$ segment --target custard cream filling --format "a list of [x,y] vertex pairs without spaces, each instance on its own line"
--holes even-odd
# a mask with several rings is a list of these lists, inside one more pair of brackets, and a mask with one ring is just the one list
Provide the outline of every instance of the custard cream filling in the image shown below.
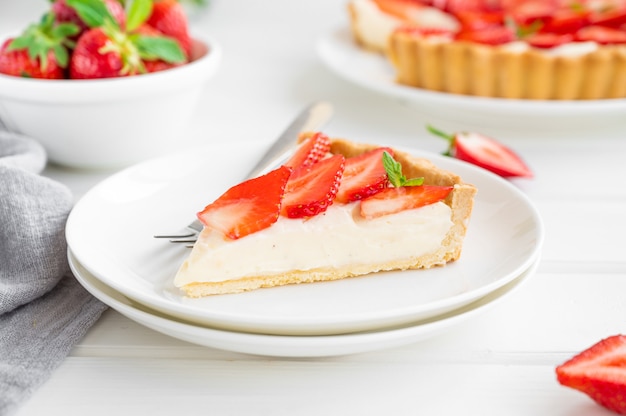
[[438,250],[452,225],[450,207],[441,201],[427,206],[367,220],[360,216],[358,203],[331,206],[326,212],[309,219],[290,219],[282,217],[270,227],[236,240],[229,240],[219,232],[206,228],[202,231],[189,256],[180,268],[173,283],[178,287],[193,283],[229,281],[254,276],[279,274],[296,270],[303,271],[325,268],[348,268],[352,265],[381,264],[409,258],[416,258]]

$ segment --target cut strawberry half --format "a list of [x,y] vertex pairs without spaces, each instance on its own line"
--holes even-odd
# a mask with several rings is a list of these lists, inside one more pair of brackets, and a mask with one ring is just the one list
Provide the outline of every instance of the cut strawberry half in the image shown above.
[[410,209],[418,208],[438,202],[446,198],[453,189],[452,186],[421,185],[421,186],[394,187],[388,188],[360,202],[360,210],[361,216],[367,219],[371,219],[391,214]]
[[445,154],[481,167],[499,175],[503,177],[532,177],[533,173],[520,157],[511,149],[493,139],[481,134],[473,133],[458,133],[453,135],[447,134],[428,125],[428,130],[432,133],[449,141],[449,148]]
[[389,183],[387,173],[383,164],[383,154],[386,150],[390,155],[394,152],[389,148],[379,148],[360,155],[346,159],[345,166],[338,193],[336,198],[338,202],[345,203],[364,199],[381,191],[387,187]]
[[285,165],[295,169],[306,168],[318,162],[326,155],[330,148],[330,141],[329,137],[322,133],[319,132],[314,134],[301,143],[294,154],[285,164]]
[[531,171],[521,158],[514,153],[511,149],[496,141],[486,136],[475,133],[461,133],[455,135],[455,152],[454,156],[458,159],[469,162],[484,168],[504,177],[532,177],[533,175]]
[[289,179],[285,192],[282,204],[281,215],[291,218],[298,218],[311,217],[319,214],[325,211],[333,202],[336,196],[341,180],[341,178],[345,165],[345,158],[341,155],[334,155],[319,162],[309,167],[296,170]]
[[557,379],[560,384],[583,392],[599,404],[619,414],[626,414],[626,335],[614,335],[597,343],[556,368]]
[[259,177],[245,181],[231,188],[197,215],[200,221],[206,226],[221,232],[230,239],[237,239],[271,226],[279,217],[281,201],[287,182],[292,172],[290,168],[284,166]]

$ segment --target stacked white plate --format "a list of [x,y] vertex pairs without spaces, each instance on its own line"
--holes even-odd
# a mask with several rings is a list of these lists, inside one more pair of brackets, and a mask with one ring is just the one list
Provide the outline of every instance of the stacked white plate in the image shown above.
[[441,167],[455,172],[479,189],[461,260],[443,267],[427,270],[382,273],[338,281],[263,289],[241,294],[213,296],[200,299],[187,299],[173,284],[173,277],[190,249],[153,238],[155,234],[177,230],[193,219],[194,214],[239,180],[243,167],[251,165],[262,149],[258,142],[244,145],[216,145],[143,163],[120,172],[97,185],[77,203],[67,222],[68,257],[76,277],[89,292],[130,319],[165,334],[201,345],[251,354],[300,357],[339,355],[370,351],[419,341],[467,320],[503,299],[533,274],[539,261],[544,232],[540,217],[528,198],[511,183],[474,166],[450,158],[405,148],[415,155],[426,157]]

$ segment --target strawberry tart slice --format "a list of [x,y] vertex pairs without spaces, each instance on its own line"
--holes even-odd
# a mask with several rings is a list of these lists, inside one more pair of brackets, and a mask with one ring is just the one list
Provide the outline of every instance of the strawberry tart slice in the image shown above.
[[295,154],[282,166],[264,175],[241,183],[231,188],[197,215],[205,226],[191,252],[175,276],[174,283],[190,297],[242,292],[260,288],[300,283],[335,280],[382,271],[427,268],[444,265],[459,258],[472,209],[476,187],[464,183],[456,174],[439,169],[427,160],[388,148],[332,139],[321,133],[308,133],[301,136],[301,143]]

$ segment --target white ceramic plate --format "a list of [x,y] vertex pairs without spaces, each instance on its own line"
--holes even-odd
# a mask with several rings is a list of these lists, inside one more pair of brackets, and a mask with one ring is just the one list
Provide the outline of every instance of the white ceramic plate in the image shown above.
[[445,267],[426,270],[382,273],[340,281],[288,286],[258,290],[242,294],[213,296],[200,299],[186,298],[173,284],[173,277],[190,249],[152,238],[154,234],[178,229],[192,219],[195,214],[239,179],[243,170],[262,152],[259,143],[251,143],[215,145],[140,164],[110,177],[92,189],[76,204],[67,222],[67,238],[69,247],[83,266],[104,283],[125,295],[152,308],[182,319],[230,330],[291,335],[324,335],[369,330],[425,319],[465,305],[505,285],[529,267],[538,257],[543,239],[543,228],[539,215],[525,195],[510,183],[486,171],[450,158],[409,149],[414,154],[427,157],[443,168],[456,172],[479,189],[462,259]]
[[340,335],[318,336],[288,336],[255,334],[227,331],[192,324],[144,307],[104,284],[88,272],[74,257],[68,249],[70,265],[78,281],[93,295],[131,320],[164,334],[179,339],[201,345],[225,350],[258,355],[286,357],[318,357],[344,355],[367,352],[416,343],[450,329],[485,311],[518,288],[534,274],[538,265],[539,259],[519,276],[500,288],[477,300],[461,308],[429,320],[418,322],[381,331],[374,331]]
[[462,122],[464,127],[474,127],[485,133],[489,128],[505,128],[505,134],[535,132],[554,134],[561,132],[568,133],[588,132],[591,128],[597,135],[601,132],[623,131],[623,116],[626,111],[626,99],[562,101],[538,100],[521,100],[475,97],[430,91],[402,85],[395,82],[395,71],[387,59],[381,54],[365,51],[356,45],[348,29],[342,28],[329,33],[319,39],[317,46],[318,55],[326,66],[342,78],[363,88],[395,98],[418,109],[429,118],[429,122],[433,123],[432,119]]

